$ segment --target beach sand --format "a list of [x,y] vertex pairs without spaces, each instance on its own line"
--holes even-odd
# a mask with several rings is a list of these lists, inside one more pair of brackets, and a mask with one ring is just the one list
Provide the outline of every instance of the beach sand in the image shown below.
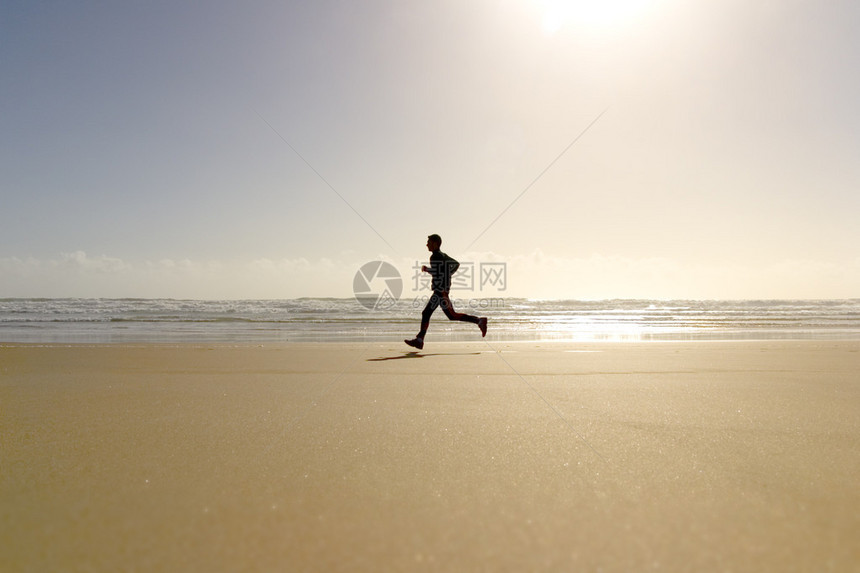
[[0,571],[804,571],[860,571],[860,341],[779,341],[627,343],[431,343],[415,355],[399,342],[386,344],[28,346],[2,344],[0,358]]

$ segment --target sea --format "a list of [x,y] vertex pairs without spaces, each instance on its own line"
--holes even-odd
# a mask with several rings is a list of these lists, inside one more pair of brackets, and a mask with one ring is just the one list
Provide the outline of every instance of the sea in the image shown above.
[[[425,298],[393,301],[375,305],[355,298],[304,298],[284,300],[190,300],[156,299],[0,298],[0,343],[68,344],[153,343],[220,343],[257,344],[291,342],[397,342],[416,335]],[[488,341],[552,341],[619,342],[711,340],[860,340],[860,299],[832,300],[609,300],[593,301],[497,298],[453,300],[457,311],[489,317]],[[427,341],[480,341],[479,331],[471,324],[448,321],[440,309],[433,315]]]

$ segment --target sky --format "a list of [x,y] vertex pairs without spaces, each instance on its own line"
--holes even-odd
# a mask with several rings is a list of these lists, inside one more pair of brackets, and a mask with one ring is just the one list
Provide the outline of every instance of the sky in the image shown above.
[[[574,299],[641,298],[669,299],[848,298],[860,297],[860,74],[860,4],[851,0],[628,0],[368,1],[126,2],[11,0],[0,7],[0,297],[286,298],[352,296],[354,275],[364,263],[381,259],[396,266],[409,293],[430,232],[443,236],[442,250],[462,262],[503,264],[505,288],[495,285],[491,296]],[[476,284],[472,297],[491,295]]]

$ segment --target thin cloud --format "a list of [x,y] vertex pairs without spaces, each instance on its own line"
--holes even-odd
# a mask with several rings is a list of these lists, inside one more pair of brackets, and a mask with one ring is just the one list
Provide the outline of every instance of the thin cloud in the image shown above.
[[[421,260],[374,258],[360,261],[351,257],[310,259],[304,258],[221,260],[162,259],[157,261],[130,262],[121,258],[75,251],[48,260],[29,257],[0,257],[0,297],[136,297],[213,299],[275,299],[305,297],[351,297],[354,274],[368,260],[388,260],[399,270],[406,294],[410,293],[420,273]],[[473,292],[458,292],[458,297],[485,296],[560,299],[644,298],[649,299],[852,298],[860,291],[860,259],[841,262],[793,259],[776,261],[762,266],[690,264],[666,257],[637,258],[600,254],[577,258],[564,257],[537,250],[511,257],[492,252],[469,252],[457,257],[462,263],[472,263],[477,274],[481,263],[504,263],[506,270],[506,290],[483,292],[476,281]]]

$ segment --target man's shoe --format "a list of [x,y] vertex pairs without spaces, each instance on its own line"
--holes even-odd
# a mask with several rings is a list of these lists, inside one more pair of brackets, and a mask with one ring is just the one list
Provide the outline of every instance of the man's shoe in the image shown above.
[[408,345],[416,348],[420,350],[423,349],[424,343],[423,339],[419,338],[415,338],[415,339],[408,340],[404,340],[404,342]]
[[485,337],[487,330],[487,318],[485,317],[481,317],[480,319],[479,317],[478,325],[481,331],[482,335],[482,337]]

